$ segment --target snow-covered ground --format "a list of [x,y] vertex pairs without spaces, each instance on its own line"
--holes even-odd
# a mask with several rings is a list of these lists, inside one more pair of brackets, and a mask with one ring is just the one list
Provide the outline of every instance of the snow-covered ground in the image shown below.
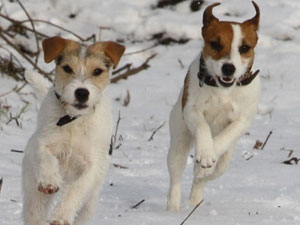
[[[166,197],[169,179],[166,164],[166,157],[169,143],[168,126],[168,114],[176,100],[189,64],[202,48],[201,31],[203,9],[193,13],[189,10],[189,0],[171,8],[151,10],[157,0],[121,0],[107,1],[91,0],[79,1],[63,0],[27,0],[23,3],[33,18],[44,19],[65,27],[84,37],[101,32],[101,40],[112,40],[123,39],[127,47],[126,54],[154,45],[150,39],[153,34],[164,32],[175,39],[186,38],[192,39],[184,45],[159,46],[138,54],[124,55],[120,67],[129,62],[138,65],[154,52],[158,55],[150,62],[151,68],[111,86],[110,91],[113,100],[115,121],[121,111],[121,119],[119,129],[121,147],[114,151],[112,162],[129,168],[122,169],[111,166],[96,214],[90,224],[125,225],[178,225],[192,209],[186,204],[192,180],[192,157],[189,161],[183,181],[183,210],[178,213],[166,212]],[[299,66],[300,44],[300,0],[278,0],[274,1],[256,0],[261,9],[260,39],[256,51],[255,67],[261,70],[263,94],[260,106],[260,111],[249,133],[239,141],[229,169],[224,176],[210,183],[205,190],[204,202],[194,213],[185,224],[244,225],[250,224],[269,225],[300,225],[300,165],[288,165],[281,163],[292,157],[300,158],[300,78]],[[21,84],[0,74],[0,177],[4,177],[0,198],[0,225],[13,225],[22,224],[21,217],[22,202],[20,181],[22,153],[11,153],[11,149],[22,150],[35,126],[38,102],[32,94],[31,88],[27,86],[19,94],[13,93],[2,95]],[[223,0],[221,6],[215,8],[215,15],[226,20],[242,21],[254,16],[254,9],[249,0]],[[26,19],[26,15],[14,1],[2,1],[3,7],[1,11],[18,20]],[[37,29],[52,36],[60,34],[68,38],[75,37],[44,24],[38,24]],[[252,150],[256,140],[264,141],[271,130],[273,133],[263,150]],[[20,127],[13,121],[7,124],[9,119],[6,112],[7,106],[14,117],[24,110],[19,119]],[[167,122],[155,135],[153,141],[148,141],[153,131],[165,121]],[[130,93],[130,104],[126,107],[122,106],[128,89]],[[41,58],[40,66],[46,70],[51,70],[54,65],[45,65]],[[146,200],[135,209],[130,208],[143,199]],[[0,25],[4,27],[8,24],[3,18]],[[26,39],[20,38],[16,41],[26,43]],[[293,150],[292,156],[288,157],[289,151],[282,150]],[[73,19],[69,18],[70,13],[77,16]],[[100,25],[111,29],[99,29]],[[34,42],[28,44],[34,49]],[[214,1],[206,1],[205,6]],[[133,39],[139,42],[132,43]],[[25,64],[30,69],[30,64]]]

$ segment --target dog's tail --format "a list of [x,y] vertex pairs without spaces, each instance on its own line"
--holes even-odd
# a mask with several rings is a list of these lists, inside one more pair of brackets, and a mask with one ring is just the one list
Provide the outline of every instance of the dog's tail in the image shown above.
[[41,100],[45,97],[49,89],[53,84],[48,80],[45,78],[40,74],[34,71],[30,70],[26,70],[25,74],[25,78],[26,80],[34,90],[38,99]]

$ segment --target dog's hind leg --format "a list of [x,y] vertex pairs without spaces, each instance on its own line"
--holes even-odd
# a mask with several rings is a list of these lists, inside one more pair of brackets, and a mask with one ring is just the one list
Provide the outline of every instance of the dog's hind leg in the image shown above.
[[170,148],[168,154],[168,167],[170,178],[170,184],[168,196],[168,210],[173,211],[179,211],[180,207],[181,195],[181,178],[186,165],[188,154],[190,150],[192,143],[192,137],[189,132],[187,128],[183,122],[177,120],[176,123],[171,121],[170,122],[170,136],[171,134]]
[[[233,145],[232,147],[221,156],[218,161],[213,173],[208,176],[202,177],[196,176],[200,174],[195,173],[193,183],[189,200],[191,205],[195,206],[196,205],[203,199],[203,193],[205,186],[208,181],[213,180],[223,175],[226,170],[227,170],[232,153],[234,149]],[[199,164],[195,164],[195,167],[199,167]],[[200,170],[205,170],[205,168],[200,168]]]
[[205,186],[207,182],[208,181],[204,178],[199,178],[195,176],[194,177],[193,183],[189,199],[189,201],[192,206],[196,206],[203,198],[203,193]]
[[78,213],[74,223],[74,225],[80,225],[84,224],[91,218],[95,211],[96,205],[98,199],[99,193],[99,191],[94,192],[91,196],[83,206]]

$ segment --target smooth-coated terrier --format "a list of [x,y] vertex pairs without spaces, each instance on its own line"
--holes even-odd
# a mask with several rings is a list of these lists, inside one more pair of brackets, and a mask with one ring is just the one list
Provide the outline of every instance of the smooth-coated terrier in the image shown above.
[[181,179],[191,148],[195,146],[194,169],[194,178],[190,198],[190,204],[197,205],[202,199],[204,187],[207,182],[220,176],[225,172],[237,141],[249,128],[256,114],[260,93],[260,81],[257,75],[259,71],[252,73],[251,71],[254,60],[254,49],[258,40],[257,32],[259,24],[260,11],[256,3],[252,2],[257,13],[253,18],[242,23],[221,21],[212,14],[213,7],[220,5],[218,2],[207,7],[203,16],[202,34],[204,41],[204,46],[202,51],[190,66],[184,82],[184,86],[175,105],[170,113],[170,148],[168,154],[168,166],[170,177],[170,184],[168,196],[168,210],[175,211],[180,210],[181,194]]
[[[113,125],[110,101],[105,93],[110,81],[111,68],[117,66],[126,47],[114,42],[98,42],[89,46],[84,45],[77,42],[59,37],[53,37],[43,41],[43,46],[45,62],[56,61],[55,85],[49,91],[41,105],[38,115],[37,127],[27,144],[23,161],[22,180],[24,194],[23,215],[25,225],[80,225],[85,223],[93,213],[98,196],[102,188],[109,165],[110,158],[109,151]],[[31,85],[36,86],[41,82],[33,82],[37,79],[32,77]],[[39,89],[48,87],[35,87]]]

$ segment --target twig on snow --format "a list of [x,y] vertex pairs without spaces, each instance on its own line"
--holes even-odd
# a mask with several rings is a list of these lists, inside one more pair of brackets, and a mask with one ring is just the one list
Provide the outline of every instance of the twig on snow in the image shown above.
[[132,206],[131,205],[131,209],[137,209],[139,205],[140,206],[144,201],[145,203],[145,199],[142,200],[136,204]]
[[121,164],[115,164],[114,162],[113,166],[116,168],[123,169],[128,169],[128,167],[120,165]]
[[24,151],[22,150],[11,149],[10,151],[16,153],[24,153]]
[[189,214],[182,222],[180,225],[183,225],[189,218],[200,205],[202,204],[204,200],[201,200],[193,209]]
[[180,61],[182,60],[178,58],[178,61],[180,65],[181,69],[184,69],[184,65],[182,61]]
[[271,131],[270,131],[267,137],[264,142],[262,142],[259,140],[257,140],[253,148],[253,149],[262,150],[263,150],[269,139],[273,132]]
[[289,152],[288,157],[291,157],[293,155],[294,151],[295,150],[282,148],[280,150],[284,151],[288,151]]
[[271,131],[270,131],[266,139],[261,148],[261,150],[263,150],[269,139],[273,132]]
[[297,165],[300,160],[300,158],[293,157],[291,158],[290,159],[283,162],[284,164],[291,165]]
[[166,122],[163,122],[159,127],[154,130],[152,134],[148,140],[148,142],[152,141],[154,136],[158,131],[159,130],[164,126]]
[[125,93],[127,93],[123,103],[123,106],[127,107],[129,105],[130,101],[130,93],[128,89],[127,88],[127,92]]
[[3,182],[3,178],[1,176],[0,181],[0,194],[1,192]]
[[112,155],[114,149],[118,148],[119,146],[116,147],[115,144],[116,146],[117,136],[118,131],[120,120],[121,122],[121,114],[119,110],[118,119],[116,125],[115,132],[112,136],[111,138],[111,142],[110,146],[109,155]]

